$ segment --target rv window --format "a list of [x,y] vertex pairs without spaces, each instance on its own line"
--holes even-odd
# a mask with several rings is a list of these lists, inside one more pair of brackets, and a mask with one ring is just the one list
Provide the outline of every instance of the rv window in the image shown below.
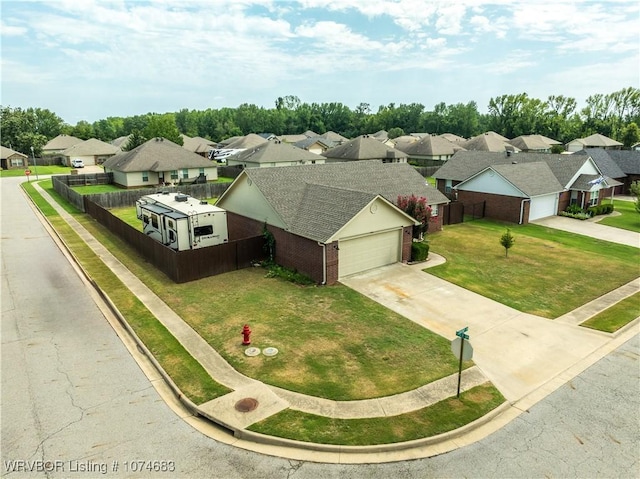
[[170,230],[169,233],[169,238],[170,242],[175,242],[175,235],[174,231]]
[[151,215],[152,226],[157,229],[158,227],[158,216],[154,214]]
[[168,224],[169,228],[175,229],[174,228],[174,222],[172,220],[168,220]]
[[209,235],[213,234],[213,226],[211,225],[204,225],[206,226],[202,226],[196,227],[194,229],[194,235],[196,236],[200,236]]
[[149,222],[149,216],[148,216],[145,214],[143,214],[143,222],[146,224],[150,223]]

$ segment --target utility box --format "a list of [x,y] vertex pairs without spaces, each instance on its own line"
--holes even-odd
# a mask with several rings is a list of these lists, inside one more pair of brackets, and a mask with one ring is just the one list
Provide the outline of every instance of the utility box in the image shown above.
[[171,193],[165,192],[141,197],[136,203],[137,218],[143,221],[143,232],[164,245],[178,251],[208,247],[228,242],[228,236],[226,210],[181,193]]

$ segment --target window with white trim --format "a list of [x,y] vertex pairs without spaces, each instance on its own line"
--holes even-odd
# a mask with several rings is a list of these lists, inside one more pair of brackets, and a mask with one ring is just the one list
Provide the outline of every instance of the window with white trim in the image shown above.
[[590,194],[590,203],[589,201],[590,206],[594,206],[597,205],[599,196],[599,190],[595,190],[597,191],[592,191]]
[[188,179],[189,177],[188,169],[184,168],[186,169],[182,169],[182,179]]
[[142,171],[142,181],[144,182],[148,182],[149,180],[148,171],[144,171],[143,173]]

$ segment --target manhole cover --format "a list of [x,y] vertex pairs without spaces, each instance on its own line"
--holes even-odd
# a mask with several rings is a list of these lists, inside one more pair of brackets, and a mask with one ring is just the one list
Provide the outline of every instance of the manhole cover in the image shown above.
[[275,356],[277,353],[278,355],[278,349],[273,347],[269,347],[267,348],[266,348],[262,351],[265,356]]
[[253,398],[245,398],[238,401],[235,405],[235,409],[240,412],[248,412],[252,411],[256,409],[258,405],[258,401]]
[[254,347],[250,347],[245,350],[245,355],[250,356],[250,357],[259,355],[261,352],[262,351],[258,348]]

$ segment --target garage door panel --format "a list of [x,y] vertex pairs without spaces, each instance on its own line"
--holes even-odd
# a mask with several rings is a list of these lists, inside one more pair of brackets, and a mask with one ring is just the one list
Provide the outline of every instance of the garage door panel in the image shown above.
[[555,215],[557,214],[556,207],[556,195],[548,195],[532,198],[531,201],[529,215],[529,221],[531,221],[542,218]]
[[339,243],[339,277],[341,277],[393,263],[398,262],[401,258],[401,248],[402,230],[393,230],[352,239],[342,240]]

